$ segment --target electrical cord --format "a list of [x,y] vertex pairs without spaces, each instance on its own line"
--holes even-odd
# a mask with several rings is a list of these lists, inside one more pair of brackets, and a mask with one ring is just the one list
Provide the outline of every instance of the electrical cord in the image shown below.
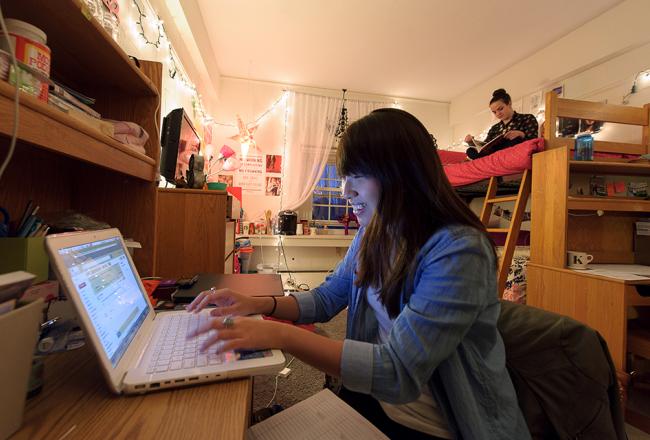
[[283,246],[283,242],[282,235],[279,235],[279,240],[282,252],[283,258],[284,256],[285,265],[288,275],[289,273],[289,278],[287,282],[290,285],[294,287],[296,282],[289,268],[288,261],[287,263],[286,253]]
[[0,5],[0,26],[5,37],[11,57],[15,75],[15,85],[14,108],[14,117],[12,135],[7,156],[0,167],[0,179],[2,178],[3,174],[9,163],[14,153],[17,139],[19,122],[19,98],[20,94],[19,83],[19,77],[20,73],[18,69],[18,65],[15,51],[11,42],[4,18],[2,10]]
[[[278,388],[278,380],[280,376],[278,373],[275,378],[275,381],[274,392],[270,400],[266,406],[266,408],[269,408],[273,402],[276,396]],[[295,355],[285,366],[285,368],[288,368],[295,359]]]

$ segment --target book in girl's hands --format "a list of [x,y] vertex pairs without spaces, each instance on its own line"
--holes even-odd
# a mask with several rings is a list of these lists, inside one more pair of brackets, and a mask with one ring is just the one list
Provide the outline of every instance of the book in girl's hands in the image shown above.
[[497,146],[501,144],[501,143],[504,139],[505,133],[502,133],[494,138],[488,142],[479,141],[479,140],[472,138],[472,142],[477,149],[481,150],[486,149],[488,150]]

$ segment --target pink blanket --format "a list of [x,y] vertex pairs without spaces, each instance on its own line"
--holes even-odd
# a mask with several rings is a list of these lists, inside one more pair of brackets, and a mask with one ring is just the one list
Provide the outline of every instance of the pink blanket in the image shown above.
[[488,156],[471,161],[466,161],[465,153],[442,151],[438,151],[447,176],[452,186],[464,186],[494,176],[501,176],[519,173],[532,168],[532,154],[544,150],[544,138],[536,138],[496,152]]

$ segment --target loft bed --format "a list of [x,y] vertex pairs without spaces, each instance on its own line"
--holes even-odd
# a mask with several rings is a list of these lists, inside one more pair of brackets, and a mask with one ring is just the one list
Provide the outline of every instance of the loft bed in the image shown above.
[[[463,197],[462,188],[489,179],[485,191],[477,192],[477,196],[485,196],[480,218],[490,234],[505,234],[503,249],[500,257],[497,278],[498,297],[501,297],[504,293],[520,231],[526,205],[530,194],[531,182],[532,154],[544,150],[544,140],[540,138],[527,141],[482,158],[471,161],[466,161],[464,153],[460,153],[445,151],[438,152],[444,167],[446,175],[461,197]],[[488,224],[495,205],[504,202],[514,202],[514,208],[507,228],[489,228]],[[500,176],[522,175],[520,179],[508,183],[509,187],[507,193],[511,195],[502,196],[504,184],[499,190]]]
[[[650,334],[648,320],[647,281],[622,281],[590,274],[586,271],[572,271],[565,267],[567,250],[579,250],[593,254],[593,263],[630,264],[638,262],[635,245],[635,223],[642,218],[648,220],[650,201],[647,197],[629,197],[629,188],[610,192],[608,183],[607,196],[602,196],[590,185],[595,176],[609,176],[615,180],[631,177],[635,179],[650,179],[650,163],[646,158],[650,151],[650,104],[640,107],[625,106],[560,98],[550,91],[545,98],[545,116],[544,135],[547,151],[535,158],[532,204],[533,213],[531,233],[530,304],[577,319],[596,329],[606,341],[617,371],[627,423],[648,429],[650,422],[647,412],[638,404],[625,407],[629,384],[632,392],[637,381],[639,390],[648,383],[641,375],[631,382],[635,356],[650,359]],[[573,139],[556,135],[561,118],[599,122],[605,125],[593,142],[594,161],[572,161]],[[588,191],[579,192],[580,180],[585,176],[589,178]],[[634,133],[634,136],[620,136],[625,133]]]
[[[543,129],[547,152],[539,157],[533,186],[540,189],[533,198],[534,217],[530,259],[536,263],[563,268],[566,264],[565,250],[580,249],[587,251],[594,256],[594,263],[633,263],[634,253],[632,236],[635,222],[639,216],[646,217],[650,207],[649,201],[636,197],[626,197],[622,194],[610,197],[592,195],[591,176],[636,176],[640,179],[646,179],[650,174],[650,162],[639,158],[650,152],[650,104],[640,107],[626,106],[561,98],[549,91],[545,98],[545,108],[546,122]],[[557,129],[563,118],[581,119],[601,122],[604,126],[602,131],[594,136],[593,147],[594,161],[572,161],[573,138],[557,136]],[[602,216],[593,214],[600,211],[612,214]],[[632,136],[620,136],[635,129]],[[580,179],[588,179],[587,184],[580,185]],[[585,186],[585,191],[578,191],[579,186]],[[552,248],[547,244],[550,239],[553,243]],[[552,187],[548,179],[555,181]],[[559,191],[547,191],[549,187]]]

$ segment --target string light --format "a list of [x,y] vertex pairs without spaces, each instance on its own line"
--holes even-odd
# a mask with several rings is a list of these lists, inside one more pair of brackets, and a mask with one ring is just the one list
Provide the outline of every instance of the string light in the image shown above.
[[[153,11],[151,16],[147,16],[144,10],[144,2],[142,6],[135,0],[132,0],[132,6],[137,10],[138,18],[129,24],[136,37],[136,44],[140,47],[150,45],[154,47],[159,51],[166,46],[169,55],[164,58],[168,66],[167,71],[170,78],[179,82],[188,92],[192,94],[192,106],[195,113],[204,123],[214,119],[204,110],[202,99],[196,87],[189,79],[181,63],[176,61],[178,58],[166,33],[163,20]],[[151,27],[155,27],[157,31],[157,38],[151,41],[147,36],[144,26],[145,19]],[[149,9],[153,9],[149,3]]]
[[162,22],[156,14],[156,19],[153,16],[148,19],[152,27],[157,27],[158,35],[156,40],[149,40],[146,35],[143,22],[147,17],[143,10],[140,6],[136,1],[137,0],[132,0],[133,4],[136,8],[139,17],[135,23],[138,28],[139,26],[139,35],[145,43],[153,46],[159,48],[162,43],[161,40],[163,32],[162,26]]
[[[267,109],[261,114],[252,122],[246,124],[247,126],[252,125],[259,125],[268,115],[272,114],[277,107],[282,104],[285,103],[289,95],[289,90],[284,90],[280,97]],[[213,120],[212,123],[216,125],[230,127],[238,127],[238,123],[229,123],[217,122]]]

